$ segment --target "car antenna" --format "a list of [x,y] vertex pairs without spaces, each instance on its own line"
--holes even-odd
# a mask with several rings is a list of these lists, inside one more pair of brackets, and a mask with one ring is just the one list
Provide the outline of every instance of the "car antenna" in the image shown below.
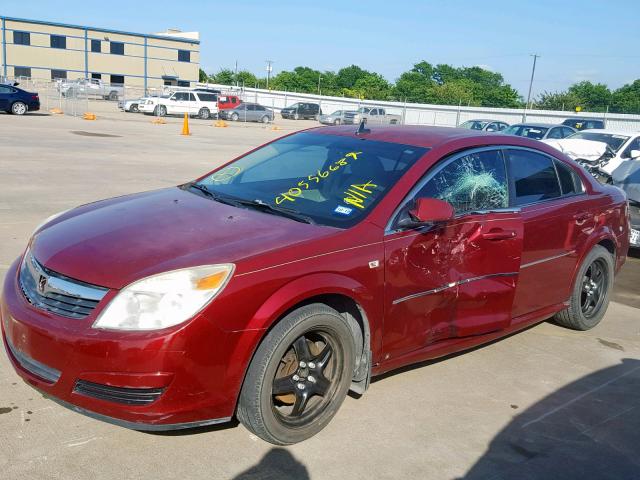
[[370,133],[371,131],[370,129],[366,128],[366,120],[364,119],[362,119],[356,132],[356,135],[360,135]]

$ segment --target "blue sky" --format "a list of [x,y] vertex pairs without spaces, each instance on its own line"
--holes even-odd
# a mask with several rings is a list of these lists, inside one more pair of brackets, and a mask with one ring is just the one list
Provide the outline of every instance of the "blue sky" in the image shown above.
[[465,66],[480,65],[502,73],[507,81],[526,96],[531,69],[532,53],[540,54],[533,94],[562,89],[579,80],[602,82],[615,89],[640,77],[640,4],[639,0],[596,1],[592,0],[482,1],[383,1],[371,0],[349,1],[324,0],[320,2],[280,0],[270,1],[135,1],[110,0],[106,2],[66,0],[59,2],[32,0],[1,0],[0,15],[46,20],[148,33],[173,28],[201,33],[201,65],[208,72],[233,67],[236,59],[240,68],[265,76],[265,59],[274,59],[274,72],[303,65],[325,70],[334,70],[353,63],[380,73],[392,81],[419,60]]

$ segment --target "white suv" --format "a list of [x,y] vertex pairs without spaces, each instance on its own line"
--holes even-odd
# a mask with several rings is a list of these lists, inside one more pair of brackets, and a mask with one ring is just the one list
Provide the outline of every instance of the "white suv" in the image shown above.
[[218,115],[217,95],[214,93],[194,91],[177,91],[166,97],[148,97],[144,103],[138,105],[139,111],[148,114],[153,114],[157,116],[175,115],[176,114],[182,115],[186,113],[190,116],[197,116],[200,118],[207,119]]

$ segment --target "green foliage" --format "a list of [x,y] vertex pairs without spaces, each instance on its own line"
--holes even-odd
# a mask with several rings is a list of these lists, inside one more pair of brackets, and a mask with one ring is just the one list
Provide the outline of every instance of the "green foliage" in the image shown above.
[[640,114],[640,79],[636,79],[632,84],[627,84],[613,92],[611,98],[611,106],[610,111],[621,113],[629,113]]
[[222,69],[217,73],[211,76],[212,82],[224,85],[231,85],[235,84],[234,73],[231,69]]
[[199,82],[203,82],[203,83],[208,81],[209,77],[206,73],[201,67],[199,70]]

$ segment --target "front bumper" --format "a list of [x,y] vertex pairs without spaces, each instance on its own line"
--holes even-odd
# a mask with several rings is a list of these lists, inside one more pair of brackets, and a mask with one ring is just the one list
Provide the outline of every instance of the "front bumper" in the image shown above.
[[[7,272],[0,302],[0,322],[5,350],[16,372],[29,384],[64,405],[95,418],[138,430],[162,430],[191,427],[223,422],[232,417],[243,374],[233,359],[239,342],[247,340],[236,332],[223,332],[201,315],[180,326],[156,332],[121,332],[97,330],[90,327],[103,306],[99,304],[93,313],[81,320],[63,317],[36,308],[27,302],[19,288],[17,280],[18,261]],[[152,402],[139,402],[139,392],[157,392]],[[98,391],[112,392],[107,396],[93,394],[88,386],[98,386]],[[110,292],[102,301],[107,303],[116,292]]]

